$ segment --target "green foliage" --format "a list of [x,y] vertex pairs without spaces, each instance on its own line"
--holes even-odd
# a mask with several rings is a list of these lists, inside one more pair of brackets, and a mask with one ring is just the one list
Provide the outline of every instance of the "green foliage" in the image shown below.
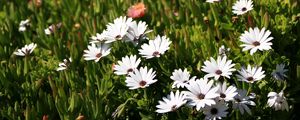
[[[300,101],[299,93],[300,73],[300,2],[296,0],[254,0],[254,9],[244,16],[234,16],[231,7],[236,0],[223,0],[219,3],[211,4],[197,0],[142,0],[147,8],[146,15],[138,20],[144,20],[153,31],[149,36],[152,40],[157,34],[168,36],[172,42],[170,50],[159,58],[148,60],[142,59],[142,66],[147,66],[156,70],[158,82],[146,89],[130,90],[125,86],[125,76],[117,76],[113,74],[112,65],[125,56],[139,53],[132,45],[120,43],[114,44],[111,54],[97,62],[83,60],[82,56],[91,36],[102,31],[107,23],[120,16],[125,16],[128,8],[138,1],[122,0],[42,0],[42,4],[38,7],[34,0],[1,0],[0,6],[0,119],[22,120],[42,119],[44,115],[48,115],[50,119],[59,119],[70,120],[75,119],[82,114],[87,120],[102,119],[201,119],[205,116],[195,110],[184,107],[175,112],[166,114],[159,114],[155,112],[158,101],[172,90],[170,77],[174,69],[181,68],[186,68],[194,75],[200,77],[205,75],[200,70],[205,60],[218,55],[218,48],[222,45],[232,49],[228,56],[236,65],[236,69],[251,63],[262,66],[268,76],[254,85],[251,91],[257,94],[256,107],[252,109],[253,115],[241,115],[236,111],[229,115],[227,119],[294,119],[298,117]],[[239,36],[250,27],[256,26],[260,28],[265,27],[272,32],[273,40],[272,50],[251,56],[248,52],[241,52]],[[268,92],[273,91],[278,92],[284,88],[289,103],[292,107],[289,112],[275,111],[266,106]],[[270,75],[279,63],[288,64],[288,80],[279,82],[273,79]],[[31,56],[19,57],[12,53],[19,48],[33,42],[38,45]],[[68,57],[72,57],[72,62],[69,69],[59,72],[55,71],[59,62]],[[52,24],[63,24],[53,35],[46,35],[43,30]],[[18,32],[19,22],[30,18],[30,27],[24,32]],[[238,87],[250,90],[250,85],[234,80]]]

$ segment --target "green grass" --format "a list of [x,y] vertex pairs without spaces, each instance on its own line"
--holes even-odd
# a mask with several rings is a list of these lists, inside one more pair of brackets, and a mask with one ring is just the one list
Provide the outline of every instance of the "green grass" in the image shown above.
[[[257,105],[251,108],[253,115],[241,115],[237,112],[231,111],[225,119],[298,119],[299,108],[300,62],[300,2],[296,0],[254,0],[254,9],[246,14],[237,17],[237,21],[233,22],[232,6],[236,0],[224,0],[220,3],[209,4],[202,0],[142,0],[147,8],[146,16],[136,20],[144,20],[153,31],[148,37],[153,40],[156,35],[166,35],[172,42],[170,50],[159,58],[150,60],[142,59],[141,66],[147,66],[156,70],[158,82],[145,89],[129,90],[125,83],[125,77],[113,74],[112,65],[126,55],[138,54],[137,48],[132,45],[119,42],[113,44],[111,54],[97,62],[84,60],[82,56],[91,36],[102,32],[107,24],[120,16],[126,16],[127,8],[139,1],[121,0],[43,0],[41,6],[38,7],[26,0],[0,0],[0,59],[1,63],[0,74],[0,119],[9,119],[13,120],[24,119],[28,120],[41,119],[44,115],[48,115],[50,120],[55,119],[63,119],[70,120],[75,119],[82,114],[87,120],[102,119],[203,119],[204,115],[200,112],[196,112],[187,107],[180,108],[177,113],[159,114],[155,112],[158,101],[172,91],[170,77],[174,69],[187,68],[191,74],[200,78],[206,74],[200,70],[204,62],[211,57],[217,58],[218,48],[222,45],[232,49],[228,56],[235,63],[238,70],[242,65],[253,64],[262,66],[267,75],[263,80],[254,84],[251,92],[255,92],[259,96],[254,100]],[[250,27],[264,27],[271,31],[274,38],[272,50],[256,53],[253,57],[247,52],[243,52],[240,46],[239,36]],[[276,111],[266,105],[268,91],[274,91],[278,92],[283,89],[291,107],[290,112]],[[284,63],[288,65],[288,79],[282,82],[274,80],[270,75],[278,63]],[[18,49],[33,42],[38,44],[31,56],[19,57],[12,53]],[[59,72],[55,71],[60,61],[71,56],[73,60],[70,69]],[[51,24],[62,23],[62,27],[52,35],[45,35],[43,30]],[[30,19],[31,26],[24,32],[18,32],[20,20]],[[233,79],[239,86],[244,86],[247,90],[249,85]],[[81,26],[75,27],[75,23]]]

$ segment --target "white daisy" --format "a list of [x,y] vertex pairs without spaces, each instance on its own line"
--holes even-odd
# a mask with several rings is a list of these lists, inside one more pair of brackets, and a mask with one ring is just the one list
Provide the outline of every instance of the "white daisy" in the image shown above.
[[206,0],[206,2],[210,3],[219,2],[221,0]]
[[[93,36],[90,38],[91,40],[90,40],[90,43],[101,43],[105,41],[105,37],[104,35],[103,32],[100,35],[99,33],[96,33],[96,35],[95,36]],[[104,31],[105,32],[105,31]]]
[[245,96],[247,95],[247,90],[243,90],[239,89],[238,92],[238,94],[234,97],[233,106],[234,109],[240,109],[238,110],[242,113],[240,114],[244,114],[244,110],[245,111],[249,114],[251,115],[251,111],[247,105],[255,106],[256,105],[255,102],[251,101],[251,98],[249,96]]
[[58,66],[57,71],[59,71],[67,69],[72,61],[72,59],[70,58],[68,59],[64,59],[62,63],[59,63],[59,68]]
[[253,4],[252,0],[239,0],[233,5],[232,10],[233,8],[233,13],[239,15],[245,14],[247,12],[253,9]]
[[142,67],[138,70],[133,71],[135,72],[130,72],[128,77],[126,77],[126,86],[128,86],[130,90],[131,89],[145,88],[152,84],[156,82],[157,80],[153,78],[156,76],[156,75],[152,68],[151,68],[148,72],[147,67]]
[[255,29],[249,28],[249,31],[245,31],[240,37],[240,42],[241,40],[244,44],[240,45],[243,47],[243,51],[251,50],[250,51],[250,55],[253,55],[257,50],[261,50],[260,51],[272,49],[271,47],[272,43],[270,42],[273,38],[274,37],[269,37],[271,33],[269,30],[265,31],[265,28],[262,28],[260,31],[258,27],[253,28]]
[[23,22],[23,20],[20,22],[19,27],[19,31],[22,32],[26,31],[26,26],[28,26],[30,21],[31,20],[28,19],[24,20]]
[[62,25],[62,23],[57,23],[59,24],[53,24],[48,27],[49,28],[44,29],[44,31],[46,35],[49,35],[55,32],[57,28],[58,30]]
[[139,21],[138,23],[135,21],[134,21],[130,24],[128,32],[126,35],[126,36],[128,39],[128,41],[133,42],[135,45],[139,43],[138,42],[142,39],[145,39],[147,33],[152,32],[152,30],[147,30],[147,26],[148,26],[145,22]]
[[273,71],[272,74],[273,77],[278,80],[283,80],[288,76],[284,73],[288,71],[289,70],[285,69],[285,64],[277,64],[276,66],[276,70]]
[[28,45],[26,45],[20,49],[16,50],[18,51],[13,53],[16,55],[19,56],[26,56],[32,53],[35,48],[36,48],[37,44],[33,43],[32,43]]
[[98,62],[100,59],[101,58],[108,55],[109,53],[110,55],[110,45],[108,44],[97,44],[97,45],[92,43],[91,45],[88,45],[88,50],[84,50],[84,60],[95,60],[93,61]]
[[217,86],[218,90],[217,92],[219,95],[219,100],[229,101],[233,100],[236,95],[238,94],[237,89],[235,86],[229,86],[227,89],[227,83],[225,82],[221,83],[220,82]]
[[207,79],[203,79],[201,78],[200,80],[190,81],[188,87],[187,85],[187,89],[190,91],[185,91],[186,96],[187,94],[187,99],[190,100],[189,105],[194,106],[196,106],[196,109],[199,111],[202,107],[203,109],[206,105],[210,106],[216,103],[214,99],[219,96],[216,92],[217,92],[218,88],[214,87],[215,88],[212,88],[214,80],[213,82],[212,80],[208,81]]
[[115,72],[114,73],[118,75],[126,75],[130,73],[131,72],[135,71],[139,64],[140,64],[141,60],[139,58],[137,59],[136,55],[130,55],[132,56],[128,56],[122,57],[122,61],[118,61],[118,65],[115,65],[114,68]]
[[268,102],[268,106],[275,108],[276,112],[278,110],[284,110],[289,111],[288,104],[284,95],[283,91],[281,91],[281,92],[277,94],[276,92],[272,92],[268,93],[268,98],[269,96]]
[[218,102],[214,105],[210,106],[206,106],[204,107],[203,112],[206,116],[205,119],[209,120],[213,120],[222,119],[222,117],[226,117],[228,113],[226,110],[229,108],[225,105],[225,104],[221,102]]
[[176,111],[176,110],[187,102],[187,100],[185,100],[186,96],[186,95],[181,92],[180,92],[177,90],[175,94],[172,91],[167,97],[163,97],[163,101],[159,101],[159,105],[156,106],[158,109],[155,111],[159,113],[164,113]]
[[105,43],[109,43],[119,40],[123,40],[123,37],[126,35],[129,28],[129,26],[132,22],[132,18],[128,18],[127,20],[126,16],[122,16],[120,17],[115,19],[113,23],[109,23],[107,26],[107,28],[103,33],[104,36],[106,41],[105,42]]
[[227,57],[225,56],[221,58],[220,55],[217,59],[217,61],[211,57],[209,62],[208,60],[204,62],[205,66],[204,67],[203,65],[201,70],[207,73],[209,73],[204,76],[206,78],[214,77],[214,79],[218,80],[220,76],[224,76],[225,77],[230,78],[230,75],[232,75],[232,72],[236,70],[233,68],[235,64],[232,64],[232,61],[230,60],[227,61]]
[[[172,88],[183,88],[187,86],[190,79],[190,74],[189,73],[185,67],[184,71],[181,70],[183,69],[175,69],[170,78],[175,81],[174,82],[172,85]],[[196,77],[192,77],[194,78],[191,78],[192,79],[196,79]]]
[[171,41],[165,36],[160,37],[159,34],[154,40],[150,40],[149,43],[150,44],[144,44],[140,47],[143,49],[139,49],[139,54],[146,58],[147,59],[149,59],[155,57],[160,57],[160,55],[164,54],[169,48],[170,43],[171,45]]
[[262,67],[256,67],[256,66],[252,68],[249,64],[247,67],[247,69],[244,68],[246,67],[242,67],[242,69],[238,71],[240,75],[237,75],[239,81],[244,81],[250,83],[255,83],[253,82],[258,81],[265,77],[264,72],[262,69]]

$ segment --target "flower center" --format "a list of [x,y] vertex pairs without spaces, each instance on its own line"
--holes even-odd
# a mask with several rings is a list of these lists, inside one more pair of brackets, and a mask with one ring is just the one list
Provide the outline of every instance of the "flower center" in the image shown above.
[[217,70],[215,73],[218,75],[221,75],[222,73],[222,71],[221,70]]
[[210,111],[212,115],[216,115],[218,113],[218,109],[214,108],[213,107]]
[[242,101],[238,98],[235,98],[235,101],[240,102]]
[[176,111],[177,109],[177,105],[174,105],[171,107],[171,111]]
[[205,98],[205,95],[201,93],[198,95],[198,99],[202,100],[203,99]]
[[159,55],[160,53],[157,51],[156,50],[153,54],[154,57],[155,55],[155,57]]
[[249,81],[253,81],[255,79],[253,77],[249,77],[245,80]]
[[260,42],[256,41],[252,43],[254,46],[259,46],[260,44]]
[[248,8],[244,7],[243,6],[242,11],[246,11],[247,9]]
[[222,98],[226,98],[226,95],[223,93],[221,93],[220,96]]
[[99,53],[95,55],[97,56],[95,57],[100,58],[102,55],[102,53]]
[[127,71],[127,73],[132,72],[133,72],[133,69],[131,68],[130,67]]
[[118,35],[114,37],[116,38],[114,39],[121,40],[121,35]]
[[143,80],[139,82],[139,84],[142,88],[143,87],[147,84],[147,82]]

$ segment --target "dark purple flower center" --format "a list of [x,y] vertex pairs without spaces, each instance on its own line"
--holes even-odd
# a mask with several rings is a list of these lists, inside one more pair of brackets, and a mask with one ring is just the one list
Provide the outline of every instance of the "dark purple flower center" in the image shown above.
[[199,99],[201,100],[205,98],[205,95],[201,93],[197,96],[198,98]]
[[159,55],[160,53],[157,51],[156,50],[153,54],[154,57],[155,55],[155,57]]
[[95,56],[98,58],[100,58],[102,55],[102,53],[99,53]]
[[256,41],[252,43],[254,46],[259,46],[260,44],[260,42]]
[[139,82],[139,85],[143,87],[147,84],[147,82],[143,80]]
[[248,81],[253,81],[255,79],[253,77],[249,77],[245,79]]
[[221,93],[220,96],[222,98],[226,98],[226,95],[223,93]]
[[218,113],[218,109],[214,108],[213,107],[210,111],[212,115],[216,115]]
[[246,11],[247,9],[248,8],[244,7],[243,6],[242,11]]
[[222,73],[222,71],[221,70],[217,70],[215,73],[218,75],[221,75]]

